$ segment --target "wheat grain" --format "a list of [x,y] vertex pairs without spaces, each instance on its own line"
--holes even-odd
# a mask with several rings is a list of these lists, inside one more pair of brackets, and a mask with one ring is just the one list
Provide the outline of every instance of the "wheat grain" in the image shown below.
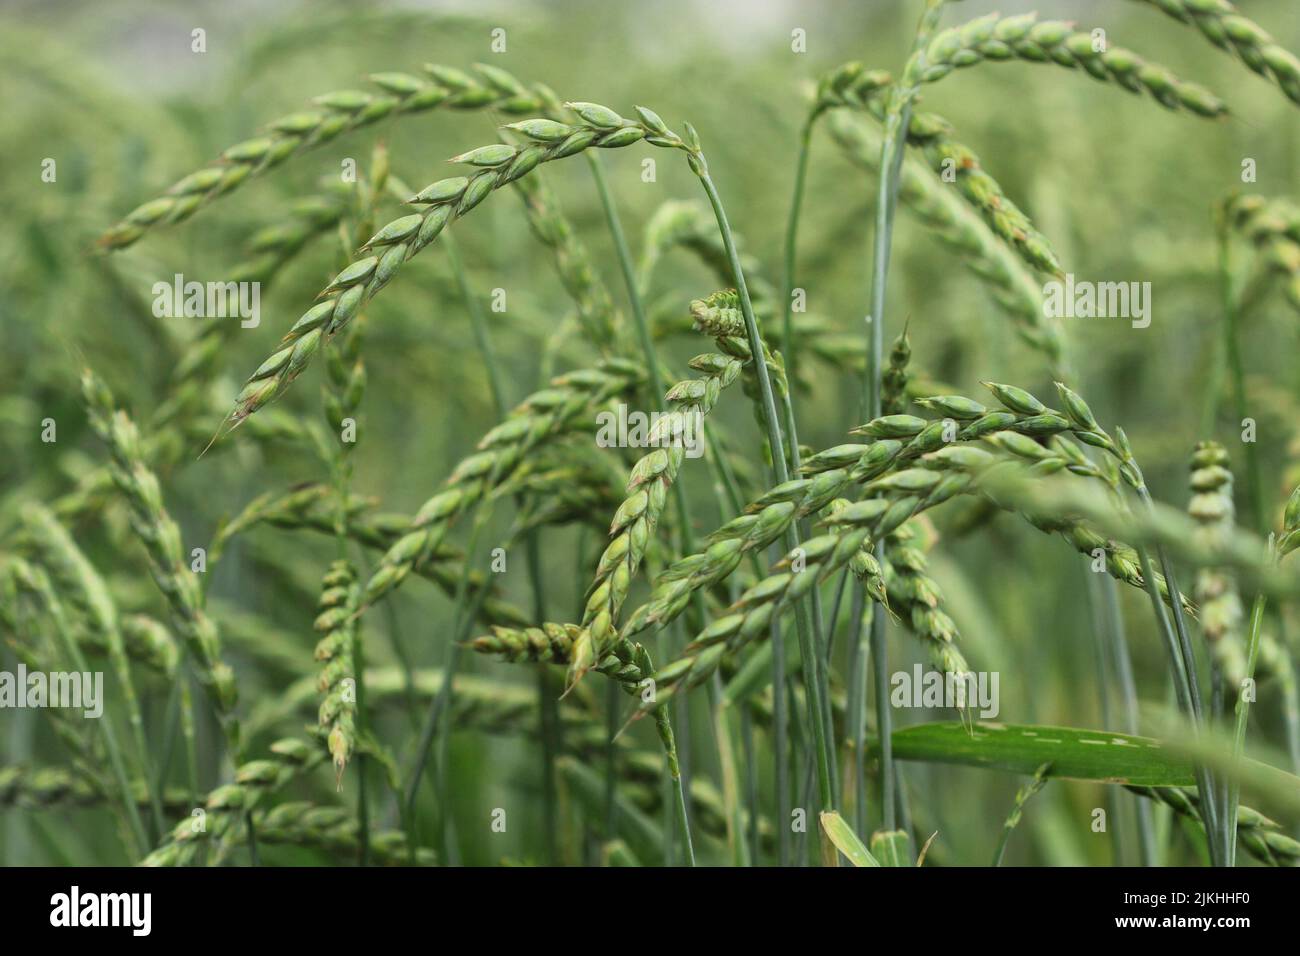
[[950,123],[933,113],[918,113],[913,115],[907,134],[907,142],[920,148],[936,174],[946,177],[955,177],[955,183],[965,199],[978,211],[995,234],[1013,247],[1025,262],[1035,269],[1054,275],[1064,272],[1048,239],[1035,229],[1028,217],[1004,192],[1000,184],[984,170],[981,161],[972,149],[952,137]]
[[[507,662],[549,663],[569,667],[574,659],[574,648],[584,633],[582,625],[547,622],[537,626],[520,628],[494,626],[490,634],[471,639],[467,646],[475,652],[494,655]],[[599,672],[632,689],[653,672],[643,664],[644,648],[624,638],[614,638],[607,642],[604,654],[590,669]]]
[[[962,675],[971,670],[955,643],[959,635],[956,624],[942,607],[943,597],[938,584],[928,573],[927,546],[935,537],[932,528],[920,529],[925,526],[923,518],[917,518],[899,527],[885,539],[886,561],[883,567],[884,588],[888,598],[887,605],[922,643],[932,665],[945,674]],[[868,585],[868,593],[875,597],[875,587]],[[853,567],[854,573],[863,576],[857,567]]]

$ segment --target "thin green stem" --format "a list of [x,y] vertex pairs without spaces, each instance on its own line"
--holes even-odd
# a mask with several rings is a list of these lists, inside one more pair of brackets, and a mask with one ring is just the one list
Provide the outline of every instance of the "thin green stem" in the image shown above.
[[[1112,660],[1119,689],[1125,732],[1135,736],[1139,731],[1137,694],[1123,618],[1119,604],[1117,583],[1108,575],[1093,575],[1101,599],[1104,639],[1110,644]],[[1148,801],[1137,797],[1136,810],[1140,858],[1144,867],[1156,866],[1158,859],[1151,807]]]
[[806,185],[806,179],[810,156],[812,131],[818,114],[812,111],[801,128],[800,134],[792,199],[786,227],[784,244],[782,299],[782,348],[787,364],[788,375],[791,383],[797,381],[797,357],[793,333],[793,304],[794,276],[796,264],[798,232]]
[[[1188,712],[1194,726],[1198,728],[1205,721],[1198,681],[1196,659],[1185,618],[1176,571],[1163,545],[1156,544],[1156,552],[1171,600],[1169,604],[1177,637],[1177,650],[1182,660],[1188,696]],[[1217,794],[1206,793],[1204,810],[1207,824],[1217,827],[1223,826]],[[1154,514],[1154,504],[1144,481],[1140,481],[1136,491],[1150,514]],[[1207,782],[1211,781],[1211,775],[1201,770]],[[1225,833],[1224,840],[1229,839]]]
[[[1194,729],[1199,723],[1194,716],[1190,683],[1195,677],[1188,674],[1178,638],[1175,634],[1165,611],[1165,605],[1156,582],[1154,569],[1145,547],[1138,547],[1137,551],[1142,575],[1151,601],[1158,628],[1164,640],[1169,655],[1174,678],[1175,691],[1180,706],[1192,721]],[[1195,773],[1198,790],[1202,794],[1207,834],[1214,831],[1212,811],[1214,806],[1212,781],[1204,766],[1198,765]],[[1206,841],[1210,848],[1212,861],[1217,865],[1219,860],[1218,844],[1213,838]],[[1170,583],[1168,588],[1174,604],[1179,603],[1179,593]]]
[[616,255],[628,294],[639,344],[647,365],[650,383],[656,405],[662,402],[666,389],[654,348],[653,339],[626,239],[608,183],[600,156],[588,150],[585,154],[597,190],[598,196],[615,249]]
[[[358,858],[360,866],[368,866],[371,860],[368,794],[368,759],[364,753],[359,753],[357,763],[358,808],[357,813],[358,841]],[[358,738],[364,739],[368,725],[366,717],[365,666],[364,643],[361,636],[361,619],[353,622],[351,639],[355,678],[356,715],[355,724]],[[252,830],[250,819],[250,839]]]
[[867,833],[867,805],[865,715],[866,671],[870,653],[869,636],[866,626],[866,599],[862,586],[856,586],[852,595],[850,611],[851,647],[849,666],[848,709],[849,733],[853,748],[854,820],[856,833]]
[[[893,227],[901,169],[905,151],[905,132],[910,126],[913,103],[919,91],[921,52],[937,27],[945,0],[928,0],[918,26],[902,81],[891,96],[885,119],[876,205],[876,216],[872,257],[871,306],[867,319],[867,359],[862,406],[870,420],[879,417],[882,410],[881,382],[884,351],[885,306]],[[892,717],[888,701],[888,651],[885,635],[884,609],[872,601],[871,651],[876,690],[877,732],[881,741],[881,792],[882,814],[887,829],[892,829],[894,818],[894,772],[892,752]],[[883,541],[876,544],[876,559],[884,564],[886,550]]]
[[[654,404],[658,406],[663,402],[666,391],[629,248],[599,155],[587,151],[586,156],[615,249],[632,310],[637,337],[647,366]],[[694,865],[693,845],[689,831],[689,817],[681,768],[675,750],[669,757],[671,770],[675,778],[674,798],[677,804],[677,813],[690,863]],[[679,538],[683,553],[692,553],[686,546],[692,539],[689,505],[680,482],[672,482],[672,494],[679,521]],[[675,739],[672,734],[669,716],[664,708],[659,708],[656,717],[662,728],[660,736],[666,748]],[[756,365],[763,365],[757,358],[762,352],[756,352]]]
[[[1259,652],[1262,624],[1266,603],[1265,595],[1261,593],[1256,596],[1252,608],[1247,648],[1247,666],[1243,686],[1236,689],[1237,698],[1232,758],[1227,804],[1222,812],[1224,817],[1233,823],[1227,843],[1224,865],[1235,866],[1237,840],[1235,823],[1237,818],[1240,794],[1240,784],[1236,774],[1243,755],[1248,722],[1251,696],[1247,690],[1253,683]],[[1270,535],[1268,548],[1271,557],[1274,551],[1274,536]]]
[[[454,681],[462,657],[463,643],[467,638],[490,588],[485,580],[471,601],[469,594],[472,560],[477,550],[477,543],[491,511],[490,504],[478,513],[466,552],[467,560],[465,571],[458,583],[452,642],[444,662],[442,682],[428,709],[414,758],[403,788],[408,846],[413,858],[417,842],[415,822],[415,801],[435,736],[439,738],[439,753],[443,752],[447,739],[447,733],[442,718],[450,703]],[[439,811],[445,826],[450,814],[446,804],[447,794],[443,786],[439,786]],[[437,783],[446,784],[445,774]]]
[[895,779],[892,752],[892,717],[889,696],[888,650],[885,637],[884,614],[881,608],[877,606],[873,608],[870,631],[870,645],[875,708],[878,732],[880,740],[881,790],[882,825],[886,831],[896,829],[896,819],[894,793]]
[[[543,818],[546,858],[551,866],[559,865],[557,837],[560,824],[556,764],[561,751],[560,723],[557,699],[560,689],[551,679],[548,665],[540,664],[536,666],[542,750]],[[548,621],[540,549],[540,536],[532,531],[525,541],[528,573],[533,596],[533,616],[536,621]]]
[[720,771],[727,824],[727,839],[733,864],[737,866],[747,866],[751,863],[744,828],[744,818],[741,808],[740,784],[736,758],[736,743],[730,719],[730,709],[723,704],[721,676],[715,670],[709,682],[709,694],[719,755]]
[[[869,420],[879,417],[882,410],[881,388],[886,290],[898,180],[905,146],[901,134],[910,121],[911,109],[910,101],[897,96],[887,116],[878,184],[871,296],[871,312],[867,318],[868,334],[864,402]],[[870,647],[875,689],[877,732],[881,741],[880,753],[882,818],[885,829],[893,830],[895,817],[893,793],[894,773],[892,750],[892,716],[888,699],[888,651],[885,634],[884,608],[871,601]],[[876,543],[875,553],[877,560],[883,564],[885,557],[884,542]]]
[[[691,164],[710,201],[734,278],[744,320],[761,399],[760,412],[769,443],[773,470],[778,484],[789,479],[787,452],[782,438],[772,385],[763,355],[763,345],[732,232],[720,196],[709,174],[703,153],[692,153]],[[814,629],[821,623],[813,620],[807,602],[800,601],[796,610],[796,621],[810,717],[815,741],[819,790],[822,809],[834,809],[835,801],[831,775],[833,760],[828,730],[825,725],[823,701],[825,690],[820,664],[820,641],[815,638]],[[785,535],[788,551],[798,547],[801,540],[797,528],[791,526]],[[836,860],[828,841],[823,839],[823,858],[829,862]]]

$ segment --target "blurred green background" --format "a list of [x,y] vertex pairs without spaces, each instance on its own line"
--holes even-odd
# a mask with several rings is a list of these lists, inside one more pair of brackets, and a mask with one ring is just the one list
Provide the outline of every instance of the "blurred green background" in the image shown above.
[[[105,457],[79,406],[79,364],[89,363],[141,419],[160,399],[193,320],[152,317],[149,286],[178,272],[205,282],[241,261],[246,240],[353,157],[364,168],[377,138],[389,145],[393,173],[416,189],[447,174],[446,157],[493,140],[498,116],[438,111],[389,121],[302,155],[195,216],[110,258],[93,255],[94,237],[124,213],[315,94],[363,84],[367,72],[489,62],[574,100],[653,108],[672,126],[698,128],[735,228],[769,280],[778,281],[797,139],[812,82],[845,59],[898,73],[920,10],[915,0],[767,2],[272,3],[9,2],[0,16],[4,229],[0,231],[0,501],[13,517],[27,498],[53,498]],[[1152,282],[1153,324],[1141,331],[1120,320],[1066,320],[1078,385],[1104,426],[1124,425],[1160,501],[1185,504],[1187,456],[1197,439],[1217,437],[1238,457],[1238,429],[1226,411],[1213,436],[1201,429],[1204,389],[1221,318],[1212,206],[1241,186],[1241,159],[1256,159],[1260,195],[1300,195],[1300,117],[1278,91],[1184,27],[1128,0],[966,2],[953,5],[949,24],[993,10],[1073,19],[1219,93],[1234,111],[1223,123],[1175,113],[1077,72],[1021,63],[980,65],[927,89],[923,106],[946,115],[1079,278]],[[412,263],[369,309],[364,347],[369,377],[353,488],[393,511],[414,512],[494,421],[487,381],[445,257],[436,247]],[[973,667],[1002,672],[1002,720],[1099,726],[1092,627],[1076,554],[1005,516],[968,538],[944,538],[932,558]],[[1045,396],[1050,386],[1041,357],[1021,344],[979,283],[903,208],[898,216],[889,305],[889,338],[908,320],[916,370],[978,398],[980,379],[1014,382]],[[455,230],[476,292],[506,289],[508,311],[488,314],[512,404],[537,387],[542,346],[572,307],[513,195],[496,195]],[[823,130],[815,139],[799,254],[798,284],[808,290],[809,308],[851,334],[860,331],[867,300],[874,179],[849,164]],[[458,730],[452,751],[462,860],[469,862],[531,861],[541,856],[536,745]],[[235,605],[301,638],[307,654],[317,585],[332,550],[328,538],[260,528],[237,540],[210,571],[214,606]],[[165,501],[190,544],[200,544],[256,494],[327,476],[314,456],[239,441],[196,464],[188,453],[164,481]],[[1283,298],[1271,297],[1242,332],[1269,514],[1275,515],[1300,452],[1296,320]],[[1001,775],[915,765],[906,768],[920,828],[939,831],[934,862],[986,862],[1018,781]],[[310,245],[263,294],[261,326],[235,334],[219,385],[228,400],[338,267],[335,244]],[[1035,802],[1008,859],[1037,864],[1108,863],[1113,845],[1087,830],[1088,811],[1106,800],[1098,786],[1054,785]],[[57,818],[9,810],[0,837],[5,862],[126,863],[105,813],[89,810]],[[657,181],[642,182],[640,147],[603,155],[635,255],[647,220],[668,199],[703,199],[684,163],[657,151]],[[588,173],[565,162],[541,170],[621,308],[627,303]],[[120,511],[75,530],[129,608],[157,605]],[[423,666],[439,662],[450,628],[448,600],[413,581],[370,626],[399,629]],[[798,401],[802,440],[816,449],[839,443],[857,421],[857,377],[816,374]],[[580,572],[576,530],[548,531],[544,550],[551,607],[570,608],[592,567],[594,538]],[[1141,698],[1165,701],[1165,659],[1139,593],[1125,593]],[[717,286],[695,258],[677,251],[659,267],[652,302],[671,312]],[[0,762],[58,762],[57,746],[31,714],[0,716]],[[1291,49],[1300,48],[1300,8],[1291,0],[1244,0],[1239,6]],[[232,653],[246,706],[280,693],[286,680]],[[304,418],[319,417],[319,369],[312,369],[277,407]],[[733,400],[717,412],[753,460],[759,437],[749,410]],[[716,761],[702,708],[690,742],[691,764],[707,776]],[[479,658],[467,667],[495,679],[531,684],[531,673]],[[557,365],[575,368],[594,354],[579,341],[566,343]],[[679,376],[697,345],[679,339],[665,350]],[[489,833],[485,807],[516,813],[506,835]],[[901,668],[921,656],[906,634],[891,637]],[[530,607],[525,575],[504,575],[505,592]],[[1275,707],[1259,710],[1264,739],[1280,741]],[[388,644],[373,635],[371,663],[392,663]],[[58,444],[42,444],[39,422],[57,420]],[[507,30],[507,53],[490,52],[494,27]],[[206,30],[207,53],[190,52],[194,28]],[[57,160],[57,183],[40,180],[44,158]],[[807,53],[791,52],[793,28],[806,30]],[[213,748],[204,779],[215,785],[221,772]],[[160,708],[166,688],[149,687],[148,706]],[[394,747],[410,730],[390,716]],[[328,800],[333,784],[322,775],[314,792]],[[700,508],[699,530],[712,528],[715,517]]]

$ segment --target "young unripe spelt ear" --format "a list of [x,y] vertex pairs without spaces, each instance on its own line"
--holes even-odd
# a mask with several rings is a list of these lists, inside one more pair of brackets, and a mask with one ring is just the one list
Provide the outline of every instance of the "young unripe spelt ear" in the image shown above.
[[1037,22],[1033,13],[998,20],[996,13],[934,35],[924,52],[917,51],[909,65],[908,74],[915,74],[920,63],[925,63],[919,77],[921,82],[937,82],[955,69],[972,66],[982,62],[1018,59],[1036,63],[1052,63],[1071,68],[1078,66],[1094,78],[1104,82],[1111,81],[1134,93],[1147,92],[1160,104],[1172,110],[1185,109],[1202,116],[1214,118],[1228,114],[1226,105],[1206,89],[1181,80],[1166,68],[1148,63],[1131,51],[1112,46],[1097,49],[1090,34],[1075,31],[1072,24],[1059,21]]

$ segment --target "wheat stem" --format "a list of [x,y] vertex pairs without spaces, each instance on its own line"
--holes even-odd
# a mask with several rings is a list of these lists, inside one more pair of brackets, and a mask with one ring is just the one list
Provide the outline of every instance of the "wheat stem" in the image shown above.
[[[881,146],[872,259],[871,306],[867,321],[867,377],[862,405],[872,418],[880,416],[882,407],[881,382],[887,281],[895,206],[904,150],[904,132],[911,126],[912,104],[919,91],[920,79],[914,72],[925,62],[921,51],[941,19],[945,0],[927,0],[913,43],[913,52],[901,84],[892,90],[885,119],[885,134]],[[884,610],[873,604],[870,645],[876,695],[876,714],[881,747],[881,783],[882,825],[885,830],[894,830],[894,772],[892,754],[891,714],[888,701],[888,652],[885,636]],[[877,541],[877,561],[884,559],[883,542]]]
[[[1222,813],[1222,818],[1229,822],[1231,829],[1226,833],[1224,865],[1231,867],[1235,865],[1236,851],[1236,828],[1240,791],[1240,784],[1236,771],[1243,754],[1252,694],[1247,694],[1247,688],[1253,681],[1261,643],[1261,635],[1266,599],[1263,594],[1258,594],[1253,603],[1247,639],[1247,657],[1245,674],[1242,684],[1237,689],[1232,756],[1232,770],[1229,774],[1227,804]],[[1275,555],[1274,538],[1270,534],[1268,552],[1271,559]]]
[[811,148],[812,131],[816,120],[816,114],[810,114],[800,129],[792,199],[786,225],[783,250],[783,265],[781,299],[782,331],[782,351],[786,360],[788,373],[792,381],[797,380],[797,352],[794,339],[792,298],[794,289],[798,231],[804,196]]
[[[834,796],[829,769],[833,761],[829,736],[823,720],[822,686],[818,663],[820,641],[814,638],[813,628],[821,622],[811,622],[802,603],[797,618],[800,646],[808,688],[808,706],[816,743],[819,791],[823,809],[834,809]],[[763,354],[763,346],[732,233],[719,194],[708,172],[704,157],[697,147],[690,155],[692,167],[710,200],[736,281],[736,285],[751,353],[756,356]],[[782,437],[770,379],[765,362],[755,362],[755,370],[761,401],[760,409],[771,451],[772,465],[778,484],[788,480],[787,453]],[[792,526],[785,532],[790,547],[799,547],[798,531]]]

